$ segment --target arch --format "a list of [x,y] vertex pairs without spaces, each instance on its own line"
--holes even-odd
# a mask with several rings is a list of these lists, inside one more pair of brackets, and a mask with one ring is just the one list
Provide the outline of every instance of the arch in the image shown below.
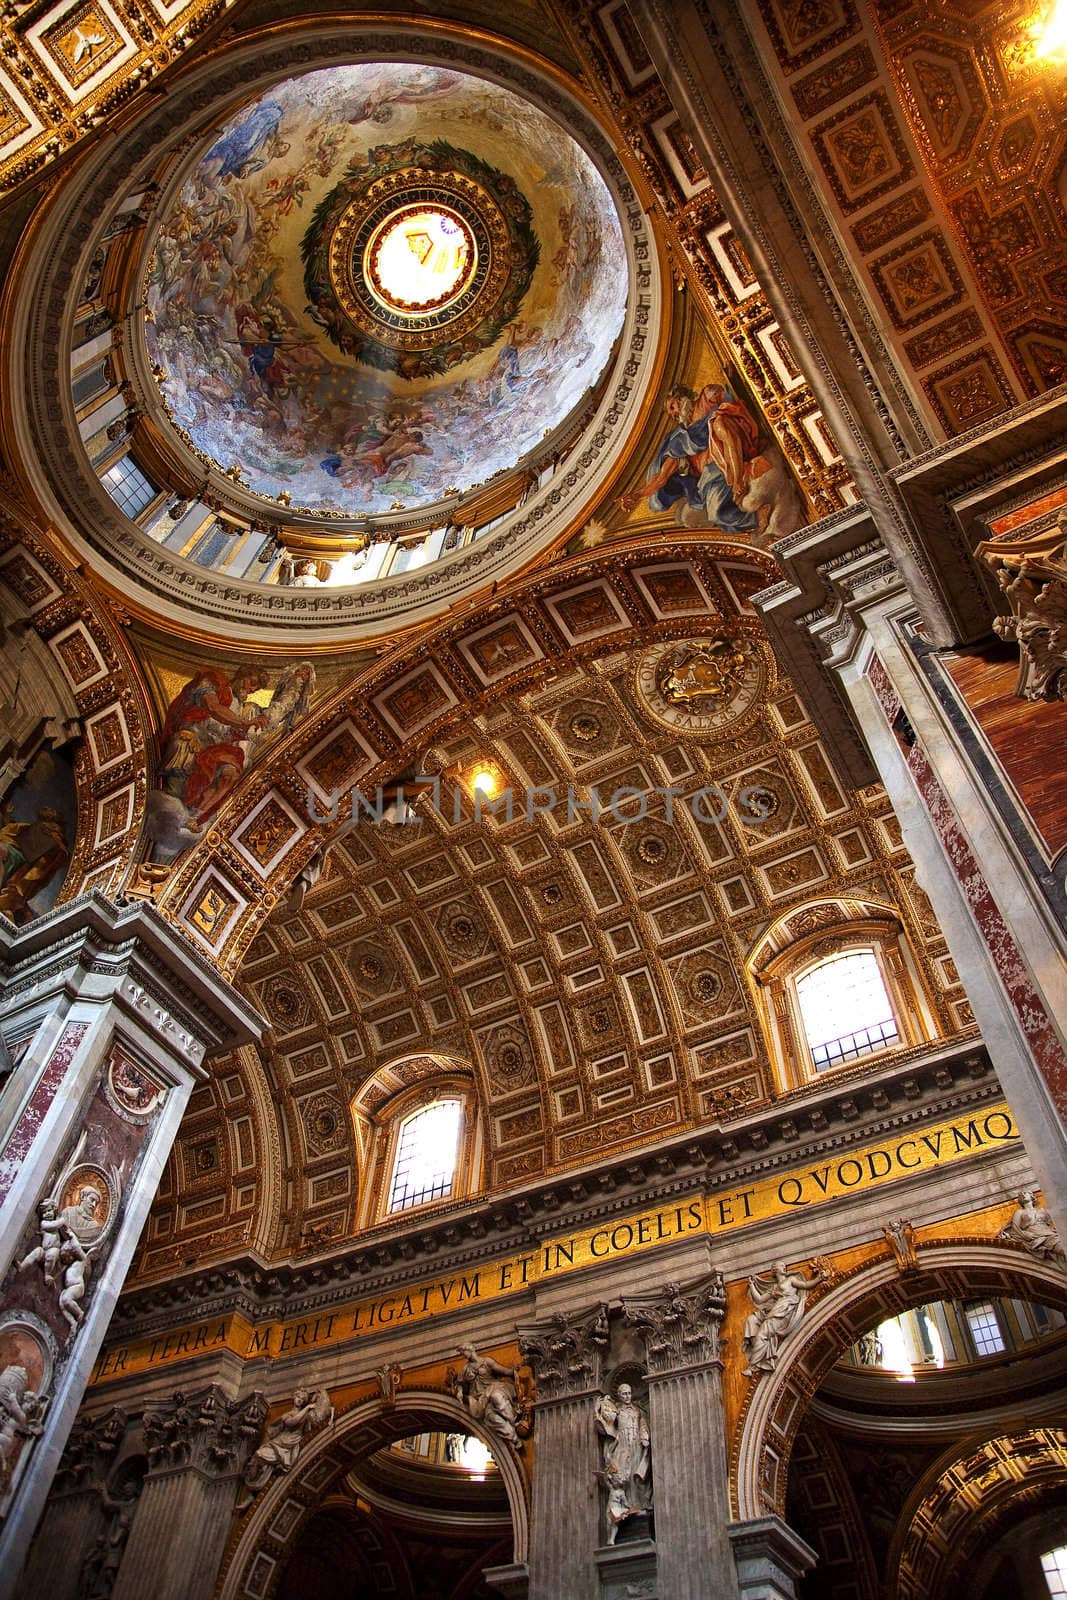
[[[901,1600],[937,1600],[964,1566],[1017,1509],[1036,1510],[1043,1486],[1057,1491],[1061,1513],[1067,1493],[1064,1468],[1067,1463],[1067,1432],[1060,1428],[1038,1424],[1031,1427],[1001,1432],[990,1438],[985,1434],[953,1445],[928,1466],[905,1503],[886,1563],[887,1592]],[[1005,1475],[998,1469],[1002,1463],[1009,1463]]]
[[[760,935],[749,954],[747,968],[763,1020],[764,1031],[782,1090],[800,1087],[815,1075],[797,982],[804,972],[851,950],[871,949],[892,1011],[897,1037],[859,1053],[860,1062],[869,1054],[919,1047],[942,1033],[934,993],[924,977],[902,910],[891,902],[840,897],[815,899],[782,915]],[[833,1070],[853,1063],[844,1057],[828,1069]]]
[[470,1434],[480,1438],[493,1453],[506,1491],[514,1532],[513,1562],[526,1561],[529,1525],[529,1483],[520,1461],[501,1441],[481,1426],[458,1400],[438,1392],[413,1390],[400,1392],[390,1407],[379,1398],[359,1403],[336,1420],[304,1449],[293,1471],[278,1478],[255,1505],[231,1553],[218,1592],[219,1600],[267,1600],[276,1587],[288,1554],[305,1523],[343,1476],[362,1458],[409,1434],[443,1430]]
[[789,1465],[793,1444],[812,1397],[841,1354],[869,1327],[916,1305],[940,1299],[964,1299],[992,1293],[1040,1301],[1067,1312],[1067,1271],[1053,1263],[1043,1262],[1011,1246],[973,1239],[919,1245],[919,1270],[902,1275],[890,1254],[841,1275],[812,1303],[803,1321],[782,1345],[775,1371],[756,1381],[744,1406],[733,1450],[732,1491],[735,1517],[744,1521],[784,1512]]

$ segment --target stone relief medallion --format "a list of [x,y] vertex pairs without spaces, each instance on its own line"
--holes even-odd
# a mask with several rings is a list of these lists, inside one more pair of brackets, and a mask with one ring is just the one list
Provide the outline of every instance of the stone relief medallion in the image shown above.
[[93,1163],[83,1163],[74,1167],[66,1178],[60,1194],[59,1213],[62,1220],[83,1245],[95,1244],[105,1233],[118,1201],[118,1191],[103,1168]]
[[661,645],[643,655],[636,669],[634,687],[638,707],[658,725],[700,739],[735,732],[758,712],[772,680],[773,664],[769,649],[760,641],[739,632],[718,637],[692,638]]
[[147,1120],[161,1105],[166,1098],[167,1088],[141,1067],[120,1052],[116,1052],[109,1063],[105,1084],[105,1090],[109,1104],[125,1121],[140,1122]]
[[36,1439],[41,1434],[50,1399],[56,1353],[56,1342],[48,1326],[30,1312],[14,1311],[0,1316],[0,1517],[6,1515]]

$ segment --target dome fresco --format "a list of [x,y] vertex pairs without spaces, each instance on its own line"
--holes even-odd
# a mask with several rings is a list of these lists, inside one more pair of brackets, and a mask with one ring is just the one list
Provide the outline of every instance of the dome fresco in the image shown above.
[[609,191],[590,159],[555,121],[512,92],[466,74],[423,65],[372,63],[319,70],[284,82],[236,113],[207,143],[165,217],[150,259],[146,303],[146,342],[167,410],[194,448],[261,494],[296,508],[353,517],[433,502],[511,468],[571,413],[603,373],[624,318],[628,281],[621,227]]

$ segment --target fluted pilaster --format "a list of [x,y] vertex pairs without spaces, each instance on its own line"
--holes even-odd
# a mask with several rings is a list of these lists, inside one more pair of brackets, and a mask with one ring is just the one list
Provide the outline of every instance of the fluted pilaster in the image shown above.
[[598,1448],[593,1422],[594,1399],[600,1390],[602,1359],[610,1335],[604,1306],[568,1316],[558,1314],[548,1321],[519,1328],[520,1350],[533,1369],[537,1383],[536,1441],[529,1562],[529,1600],[596,1600],[598,1586],[593,1554],[599,1542]]

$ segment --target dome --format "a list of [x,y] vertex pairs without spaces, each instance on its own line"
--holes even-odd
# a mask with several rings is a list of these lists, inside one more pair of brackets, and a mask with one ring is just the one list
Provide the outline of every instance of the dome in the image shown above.
[[426,506],[513,468],[580,405],[602,376],[622,328],[629,286],[622,231],[610,192],[588,155],[556,121],[519,95],[487,80],[434,65],[370,62],[311,71],[272,86],[203,140],[159,226],[149,263],[145,302],[147,349],[166,411],[188,446],[256,496],[326,517],[358,517]]

